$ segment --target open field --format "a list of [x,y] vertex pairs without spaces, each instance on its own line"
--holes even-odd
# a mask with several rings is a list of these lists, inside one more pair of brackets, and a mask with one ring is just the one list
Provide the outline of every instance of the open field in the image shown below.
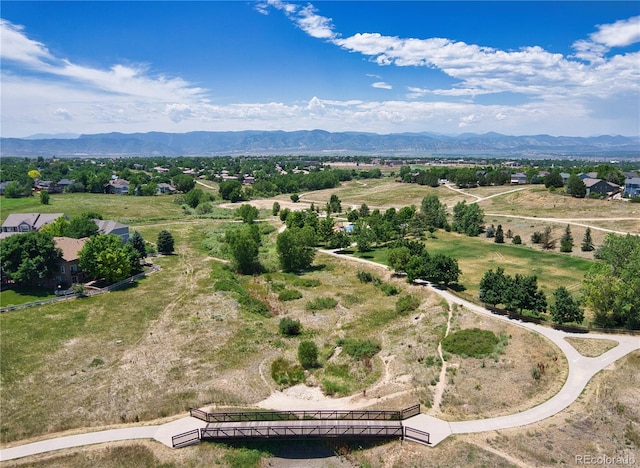
[[[231,275],[219,259],[219,237],[229,223],[228,214],[206,218],[189,217],[171,196],[147,198],[65,194],[52,196],[51,206],[42,205],[35,199],[3,200],[2,217],[12,212],[63,212],[71,216],[90,210],[126,223],[153,243],[159,231],[167,228],[176,239],[176,255],[153,258],[162,269],[129,288],[104,295],[0,314],[1,440],[5,446],[63,431],[127,424],[183,415],[189,406],[251,407],[281,388],[270,376],[270,364],[279,356],[296,363],[300,340],[313,340],[318,346],[320,367],[305,373],[307,385],[333,390],[335,396],[357,395],[377,408],[396,409],[419,401],[426,409],[431,406],[440,369],[437,347],[446,330],[449,306],[426,288],[410,285],[385,270],[318,253],[312,269],[300,276],[278,272],[272,243],[261,248],[261,258],[269,273],[257,276],[233,276],[233,280],[269,306],[271,317],[246,312],[232,291],[216,291],[216,282]],[[637,450],[640,445],[639,387],[640,355],[633,353],[611,369],[598,374],[578,401],[557,416],[528,427],[493,433],[451,437],[436,448],[394,442],[362,449],[339,447],[346,456],[332,459],[336,466],[394,466],[429,465],[546,466],[558,460],[570,464],[574,452],[614,454]],[[554,345],[532,332],[457,308],[452,310],[452,330],[477,327],[509,337],[501,352],[483,359],[449,355],[443,401],[435,414],[445,420],[465,420],[509,414],[535,406],[549,398],[563,385],[568,366]],[[584,228],[571,226],[576,246],[572,254],[539,251],[536,247],[500,245],[484,237],[472,238],[442,231],[425,241],[429,253],[441,252],[458,258],[466,293],[477,296],[479,280],[487,269],[503,266],[507,274],[535,274],[547,296],[561,284],[576,294],[593,254],[578,252]],[[123,466],[254,466],[264,453],[209,444],[173,451],[156,443],[138,441],[71,450],[6,464],[10,466]],[[635,216],[630,204],[574,199],[529,188],[478,202],[486,212],[497,213],[484,219],[487,223],[502,224],[529,244],[530,233],[550,223],[503,216],[557,217],[547,205],[555,203],[562,218],[603,218]],[[383,209],[420,203],[425,194],[436,193],[450,208],[459,200],[471,201],[507,191],[512,187],[472,189],[477,198],[440,187],[436,189],[386,180],[353,181],[335,189],[302,194],[302,202],[326,203],[333,192],[339,195],[343,208],[364,203]],[[417,311],[401,315],[394,309],[398,296],[387,296],[376,286],[358,281],[357,270],[366,270],[420,300]],[[340,338],[372,339],[382,350],[367,362],[349,358],[338,345]],[[277,332],[282,316],[301,321],[303,334],[286,339]],[[581,339],[573,345],[584,355],[600,355],[611,343]],[[310,311],[308,304],[322,297],[336,300],[335,307]],[[285,303],[277,298],[281,289],[297,290],[303,297]],[[275,199],[284,206],[288,195],[255,202],[268,211]],[[530,371],[541,362],[546,372],[536,380]],[[367,254],[384,262],[384,249]],[[559,237],[566,224],[556,223],[553,234]],[[597,246],[605,233],[591,230]],[[269,216],[267,221],[279,227],[277,218]],[[584,213],[575,202],[586,202]],[[636,221],[624,221],[635,230]]]

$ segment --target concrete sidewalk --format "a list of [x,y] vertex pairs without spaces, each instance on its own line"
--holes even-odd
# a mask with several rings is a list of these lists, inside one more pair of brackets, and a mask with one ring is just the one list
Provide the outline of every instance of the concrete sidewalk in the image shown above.
[[0,450],[0,461],[5,461],[24,457],[52,451],[83,446],[108,442],[137,439],[153,439],[160,426],[143,426],[128,428],[107,430],[49,439],[19,446]]

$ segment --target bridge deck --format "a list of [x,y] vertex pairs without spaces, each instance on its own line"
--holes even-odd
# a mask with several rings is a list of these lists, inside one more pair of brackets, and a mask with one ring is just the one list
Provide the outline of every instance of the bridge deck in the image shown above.
[[206,428],[202,429],[200,435],[201,439],[210,440],[249,438],[305,438],[318,437],[327,438],[338,437],[342,438],[353,437],[403,437],[403,427],[401,421],[323,420],[295,420],[293,421],[250,421],[208,424]]

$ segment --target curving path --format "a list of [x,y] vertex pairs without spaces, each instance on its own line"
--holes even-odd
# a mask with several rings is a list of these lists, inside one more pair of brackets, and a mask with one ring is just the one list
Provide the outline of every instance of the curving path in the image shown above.
[[[458,422],[449,422],[424,414],[417,415],[404,421],[404,426],[431,433],[431,447],[453,434],[474,433],[518,427],[534,423],[554,415],[566,408],[578,398],[587,384],[594,375],[633,351],[640,350],[640,336],[630,336],[569,333],[494,314],[484,308],[460,298],[450,293],[427,285],[433,292],[443,297],[450,303],[455,303],[477,313],[529,329],[544,336],[558,346],[566,356],[569,368],[568,377],[560,391],[547,401],[531,409],[511,415],[478,420]],[[185,417],[163,425],[130,427],[54,438],[0,450],[0,461],[4,461],[41,453],[93,444],[134,439],[155,439],[171,447],[171,436],[197,428],[202,427],[203,422],[194,418]],[[618,346],[597,357],[585,357],[578,353],[565,339],[566,337],[597,338],[618,341]],[[340,255],[333,251],[322,250],[319,252],[369,264],[380,268],[389,269],[385,266],[368,260]]]

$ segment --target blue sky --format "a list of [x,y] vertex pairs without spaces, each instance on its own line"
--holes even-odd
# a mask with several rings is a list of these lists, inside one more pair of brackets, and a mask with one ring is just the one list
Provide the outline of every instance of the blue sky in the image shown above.
[[531,2],[329,1],[291,2],[268,0],[264,1],[128,2],[14,2],[2,1],[1,44],[0,134],[4,137],[22,137],[38,133],[169,132],[243,130],[283,130],[316,129],[386,133],[407,132],[537,134],[584,136],[611,134],[640,135],[640,2],[608,1]]

